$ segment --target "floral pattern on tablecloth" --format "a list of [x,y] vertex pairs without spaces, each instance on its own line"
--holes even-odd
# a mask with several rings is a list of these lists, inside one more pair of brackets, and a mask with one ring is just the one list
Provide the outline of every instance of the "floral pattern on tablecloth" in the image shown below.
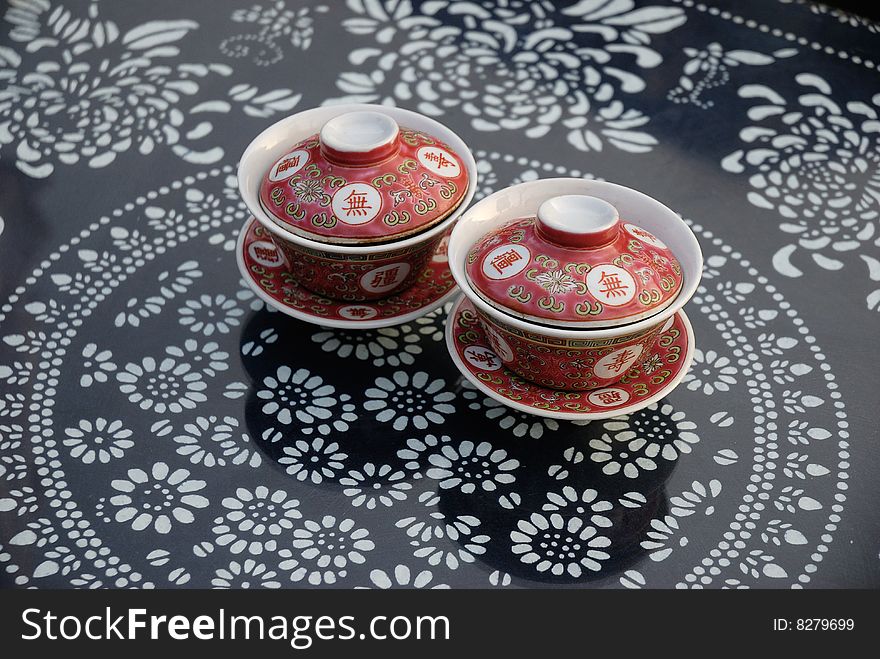
[[[845,499],[828,492],[847,433],[835,424],[833,408],[844,409],[813,337],[793,311],[779,313],[783,299],[770,282],[698,226],[712,268],[689,310],[702,346],[687,380],[671,397],[632,415],[584,425],[537,418],[504,409],[463,381],[444,353],[442,309],[403,327],[363,332],[354,344],[351,330],[318,329],[266,310],[226,265],[223,248],[206,237],[216,228],[205,222],[173,236],[152,222],[195,195],[203,201],[221,195],[228,167],[212,170],[121,214],[57,259],[11,313],[28,315],[33,331],[3,336],[5,377],[27,383],[1,401],[0,477],[14,483],[0,500],[4,515],[17,517],[8,556],[41,556],[33,571],[15,571],[15,585],[214,586],[372,585],[413,580],[450,585],[489,584],[486,567],[505,575],[500,581],[513,585],[606,582],[626,569],[622,585],[713,586],[809,583],[817,526],[838,518]],[[180,288],[141,316],[130,294],[161,281]],[[502,181],[522,176],[521,167],[487,152],[480,159]],[[76,391],[77,404],[56,432],[55,409],[65,391]],[[754,456],[742,455],[736,437],[755,432]],[[39,489],[26,485],[48,460],[54,466]],[[770,383],[784,391],[781,410],[766,393]],[[247,214],[239,207],[224,222],[242,223]],[[675,476],[699,463],[700,478]],[[691,535],[702,537],[697,555],[688,550]],[[34,424],[24,406],[45,411]],[[95,281],[102,281],[105,293],[91,293]],[[750,508],[747,526],[736,520]],[[346,365],[370,363],[352,372]]]
[[244,83],[230,87],[225,97],[205,99],[200,93],[203,81],[230,76],[234,70],[226,64],[179,61],[179,43],[198,33],[199,22],[191,20],[151,20],[122,31],[115,22],[102,18],[99,2],[89,4],[86,14],[38,0],[23,0],[8,7],[5,19],[12,27],[9,41],[18,47],[0,46],[0,141],[0,146],[22,172],[40,179],[51,175],[59,165],[71,166],[81,162],[92,168],[104,168],[113,163],[118,154],[133,150],[146,157],[158,148],[166,148],[187,162],[201,164],[217,162],[225,154],[212,133],[214,116],[240,110],[253,116],[267,117],[294,109],[301,96],[283,87],[259,95],[257,88]]
[[[781,7],[790,20],[764,24],[750,2],[709,4],[682,0],[574,0],[570,2],[354,0],[336,5],[268,0],[153,9],[149,3],[10,1],[0,32],[0,162],[12,193],[0,195],[0,251],[22,270],[0,283],[0,584],[18,587],[321,587],[404,588],[577,586],[707,588],[799,587],[878,584],[880,564],[864,544],[880,521],[858,503],[873,492],[872,393],[880,384],[865,358],[845,358],[869,339],[878,297],[876,64],[868,44],[877,26],[824,10],[823,44],[798,31],[807,7]],[[478,156],[478,198],[508,184],[552,176],[599,177],[643,188],[686,216],[705,252],[704,280],[686,310],[696,335],[695,365],[674,393],[637,414],[585,424],[534,417],[505,407],[463,380],[446,354],[443,330],[448,306],[400,326],[364,332],[307,325],[266,308],[236,272],[233,250],[248,214],[237,195],[236,158],[251,137],[282,114],[340,100],[397,104],[435,116],[461,133]],[[839,295],[833,320],[810,296]],[[125,183],[126,195],[95,181],[99,171]]]

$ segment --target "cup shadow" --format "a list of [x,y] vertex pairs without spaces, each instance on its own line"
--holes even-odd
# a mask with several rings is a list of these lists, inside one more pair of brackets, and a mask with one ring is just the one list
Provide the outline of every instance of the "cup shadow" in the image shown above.
[[[252,315],[241,333],[240,354],[249,378],[244,420],[250,435],[264,457],[298,489],[328,495],[329,513],[368,520],[394,543],[392,550],[409,553],[400,559],[442,568],[470,562],[486,573],[497,570],[527,582],[562,586],[609,580],[644,558],[651,520],[665,515],[668,507],[665,487],[677,461],[660,458],[665,448],[680,444],[679,431],[662,401],[630,416],[584,424],[546,421],[490,402],[460,377],[441,340],[445,313],[441,308],[433,318],[386,330],[340,330],[319,327],[263,310]],[[454,393],[455,412],[427,429],[397,429],[365,407],[378,378],[423,371],[444,383],[445,390]],[[359,505],[351,494],[353,472],[368,486],[380,481],[379,467],[400,478],[375,486],[376,506]],[[377,498],[392,491],[395,482],[406,497],[382,505]],[[501,463],[515,464],[513,479],[499,478],[494,470]],[[414,459],[412,446],[426,447]]]

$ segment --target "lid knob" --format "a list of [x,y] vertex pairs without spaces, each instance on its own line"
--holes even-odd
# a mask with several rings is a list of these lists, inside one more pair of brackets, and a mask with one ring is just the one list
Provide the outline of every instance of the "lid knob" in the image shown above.
[[399,126],[390,116],[375,111],[357,111],[342,114],[327,121],[320,131],[321,150],[325,157],[340,164],[350,166],[365,166],[380,162],[396,153],[399,148]]
[[618,230],[619,216],[616,208],[606,201],[595,197],[583,195],[562,195],[547,200],[540,205],[537,212],[537,230],[549,240],[559,245],[575,248],[598,247],[614,239]]

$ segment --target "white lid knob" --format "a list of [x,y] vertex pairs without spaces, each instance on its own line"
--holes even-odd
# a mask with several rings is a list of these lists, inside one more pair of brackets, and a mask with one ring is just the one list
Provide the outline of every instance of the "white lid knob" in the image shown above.
[[374,111],[357,111],[339,115],[327,121],[319,132],[322,149],[329,158],[347,164],[367,164],[385,159],[397,149],[397,140],[399,133],[398,124],[390,116]]
[[619,219],[619,214],[614,206],[600,198],[584,195],[562,195],[547,200],[540,205],[537,212],[537,222],[539,231],[548,239],[558,244],[578,248],[595,247],[607,243],[616,236]]

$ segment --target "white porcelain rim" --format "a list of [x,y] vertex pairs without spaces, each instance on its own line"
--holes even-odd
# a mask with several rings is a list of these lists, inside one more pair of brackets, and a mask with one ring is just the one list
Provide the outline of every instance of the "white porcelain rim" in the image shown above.
[[[237,176],[240,195],[252,216],[266,229],[283,240],[305,248],[337,254],[358,255],[380,253],[414,246],[430,240],[446,230],[463,214],[475,195],[478,180],[476,162],[472,153],[463,140],[444,124],[418,113],[400,108],[373,104],[341,104],[315,108],[291,115],[267,127],[248,144],[240,159]],[[468,189],[458,206],[442,221],[427,230],[401,240],[365,245],[350,245],[322,242],[300,236],[283,228],[267,214],[260,203],[260,187],[264,177],[276,160],[288,152],[293,144],[319,132],[326,121],[343,114],[359,111],[371,111],[384,113],[405,127],[428,132],[450,146],[462,160],[468,172]]]

